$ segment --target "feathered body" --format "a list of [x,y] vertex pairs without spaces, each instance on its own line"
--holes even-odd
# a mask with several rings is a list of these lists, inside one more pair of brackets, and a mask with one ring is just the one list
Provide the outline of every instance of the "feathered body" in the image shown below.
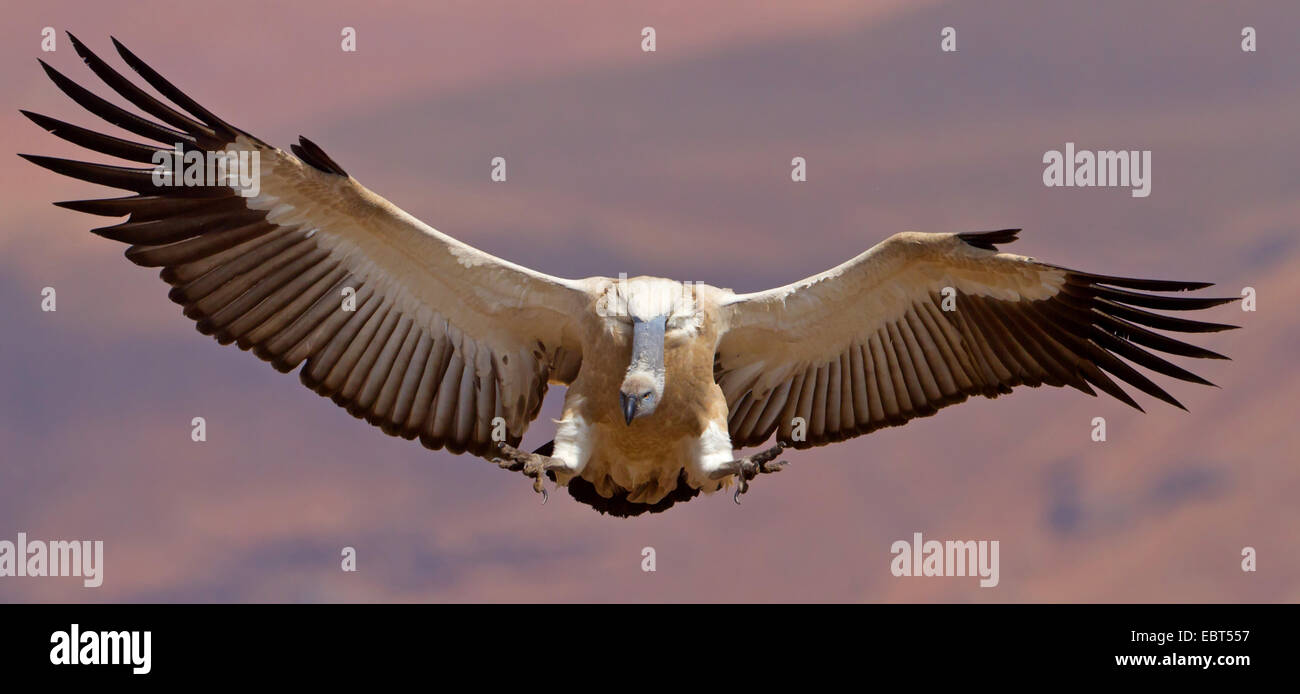
[[[584,365],[568,389],[552,455],[572,464],[574,471],[557,475],[558,482],[567,483],[575,475],[591,483],[602,498],[625,494],[629,502],[654,505],[676,488],[683,470],[693,488],[711,491],[719,485],[707,477],[715,465],[734,459],[726,431],[727,401],[713,377],[714,349],[719,335],[713,318],[718,308],[710,288],[658,278],[639,277],[624,281],[609,281],[590,311],[581,318]],[[627,424],[619,406],[618,391],[632,360],[633,321],[667,316],[663,348],[665,378],[663,397],[654,413]]]

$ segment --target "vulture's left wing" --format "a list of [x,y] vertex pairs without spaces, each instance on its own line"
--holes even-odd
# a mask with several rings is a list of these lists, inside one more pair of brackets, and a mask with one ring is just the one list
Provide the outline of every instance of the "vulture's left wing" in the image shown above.
[[[187,113],[163,103],[114,70],[73,37],[74,48],[96,74],[128,102],[161,122],[144,118],[96,96],[42,62],[47,74],[63,92],[96,116],[161,146],[113,137],[36,114],[23,112],[40,126],[69,142],[146,166],[123,167],[27,155],[29,161],[68,176],[133,192],[125,197],[56,203],[63,207],[101,216],[130,216],[126,222],[93,230],[96,234],[128,244],[127,257],[139,265],[162,268],[161,277],[173,287],[170,294],[203,333],[252,351],[284,372],[306,362],[299,375],[304,383],[390,434],[419,439],[428,447],[483,454],[492,449],[495,417],[503,418],[506,441],[515,445],[539,410],[548,382],[566,383],[575,377],[582,357],[575,321],[590,301],[583,282],[549,276],[486,254],[430,228],[359,184],[319,148],[305,139],[288,154],[215,117],[114,41],[124,61],[157,91]],[[160,186],[152,164],[176,146],[197,162],[224,151],[257,154],[256,191],[209,180],[203,185]],[[172,172],[187,183],[192,167]]]
[[[978,394],[993,398],[1017,385],[1071,386],[1094,396],[1092,385],[1134,407],[1142,409],[1110,376],[1178,407],[1178,401],[1119,357],[1166,376],[1207,385],[1207,381],[1142,348],[1201,359],[1226,357],[1152,331],[1209,332],[1235,327],[1166,316],[1145,309],[1194,310],[1222,304],[1235,299],[1177,297],[1146,293],[1200,289],[1209,284],[1109,277],[1074,271],[997,251],[995,245],[1015,241],[1017,230],[957,234],[901,233],[830,271],[781,288],[721,298],[722,336],[717,347],[715,377],[728,399],[731,440],[736,448],[761,444],[775,431],[780,441],[798,449],[820,445],[906,422]],[[796,417],[803,419],[806,437],[792,437]]]

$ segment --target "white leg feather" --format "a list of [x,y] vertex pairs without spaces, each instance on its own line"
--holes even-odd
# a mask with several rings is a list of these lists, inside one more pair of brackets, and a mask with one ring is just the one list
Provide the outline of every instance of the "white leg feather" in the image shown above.
[[692,486],[708,492],[716,491],[722,481],[713,479],[712,475],[724,465],[734,459],[733,449],[725,422],[721,423],[715,421],[710,424],[692,446],[692,454],[687,466],[687,479]]
[[558,484],[565,484],[573,477],[581,474],[590,459],[592,451],[592,429],[584,418],[570,411],[564,419],[558,422],[554,441],[554,447],[551,457],[564,462],[564,468],[555,471]]

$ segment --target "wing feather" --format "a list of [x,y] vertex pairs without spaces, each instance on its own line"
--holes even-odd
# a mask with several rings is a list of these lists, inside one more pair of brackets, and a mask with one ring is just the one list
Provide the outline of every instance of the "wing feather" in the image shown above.
[[[494,417],[505,419],[506,441],[516,445],[540,408],[548,383],[574,379],[583,359],[575,319],[590,303],[588,283],[549,276],[488,255],[430,228],[360,185],[315,143],[303,138],[286,153],[219,119],[114,40],[124,63],[173,106],[144,90],[70,36],[75,51],[104,83],[144,116],[110,103],[43,62],[42,67],[58,88],[91,114],[161,146],[122,139],[35,113],[22,113],[53,135],[98,153],[149,165],[158,153],[257,153],[260,163],[259,191],[252,195],[225,184],[171,187],[155,185],[153,170],[22,154],[35,164],[73,178],[134,192],[126,197],[54,203],[79,212],[128,219],[92,232],[127,245],[126,257],[138,265],[156,268],[171,287],[170,296],[203,333],[252,352],[282,371],[299,370],[303,383],[390,434],[419,439],[428,447],[485,454],[491,450]],[[344,301],[350,289],[355,304]]]
[[[717,348],[715,375],[733,409],[730,421],[733,446],[758,446],[772,436],[793,447],[815,446],[900,424],[979,394],[993,399],[1017,386],[1069,386],[1094,396],[1093,386],[1131,406],[1142,409],[1116,380],[1178,407],[1183,406],[1164,389],[1128,363],[1180,380],[1209,385],[1208,381],[1158,356],[1156,352],[1195,358],[1225,358],[1219,354],[1156,332],[1160,330],[1189,333],[1215,332],[1236,327],[1162,315],[1147,309],[1196,310],[1224,304],[1234,299],[1153,295],[1146,292],[1181,292],[1207,287],[1206,283],[1139,279],[1084,273],[997,251],[997,245],[1015,240],[1017,229],[965,234],[900,234],[831,271],[779,288],[747,295],[722,294],[719,307],[725,328]],[[806,421],[806,438],[793,438],[796,417]]]

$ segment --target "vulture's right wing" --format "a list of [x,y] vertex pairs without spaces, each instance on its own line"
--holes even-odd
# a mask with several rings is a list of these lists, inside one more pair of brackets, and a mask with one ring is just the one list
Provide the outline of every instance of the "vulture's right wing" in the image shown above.
[[[147,168],[130,168],[27,155],[29,161],[64,175],[136,193],[127,197],[55,203],[97,216],[130,216],[126,222],[93,230],[96,234],[131,245],[125,255],[139,265],[162,268],[161,277],[173,287],[170,296],[204,333],[251,351],[286,372],[306,362],[299,375],[305,384],[390,434],[419,439],[428,447],[483,454],[491,450],[494,417],[504,418],[508,442],[515,445],[539,410],[548,382],[567,382],[575,376],[582,359],[575,321],[590,303],[584,282],[548,276],[480,252],[427,226],[360,185],[315,145],[305,139],[288,154],[232,127],[190,99],[114,40],[122,59],[150,85],[188,114],[158,100],[113,69],[73,37],[73,45],[91,69],[124,99],[172,128],[136,115],[92,94],[42,62],[49,76],[71,99],[103,119],[163,147],[120,139],[33,113],[23,113],[51,133],[94,151],[145,164]],[[155,154],[178,145],[186,152],[254,151],[260,159],[260,192],[245,198],[229,185],[159,187],[152,174]]]
[[[900,233],[834,269],[781,288],[721,298],[721,317],[725,332],[717,346],[715,376],[728,400],[731,441],[738,447],[761,444],[775,431],[780,441],[797,448],[820,445],[906,422],[975,395],[994,397],[1019,385],[1071,386],[1093,395],[1093,386],[1135,407],[1139,406],[1111,377],[1179,407],[1178,401],[1123,360],[1186,382],[1208,383],[1145,348],[1186,357],[1225,358],[1218,354],[1155,332],[1151,328],[1196,334],[1236,327],[1167,316],[1145,309],[1180,310],[1202,309],[1235,300],[1231,298],[1174,297],[1147,293],[1199,289],[1209,284],[1100,276],[1042,263],[1026,257],[998,252],[995,245],[1015,241],[1017,229],[963,234]],[[803,418],[807,437],[794,437],[794,418]]]

